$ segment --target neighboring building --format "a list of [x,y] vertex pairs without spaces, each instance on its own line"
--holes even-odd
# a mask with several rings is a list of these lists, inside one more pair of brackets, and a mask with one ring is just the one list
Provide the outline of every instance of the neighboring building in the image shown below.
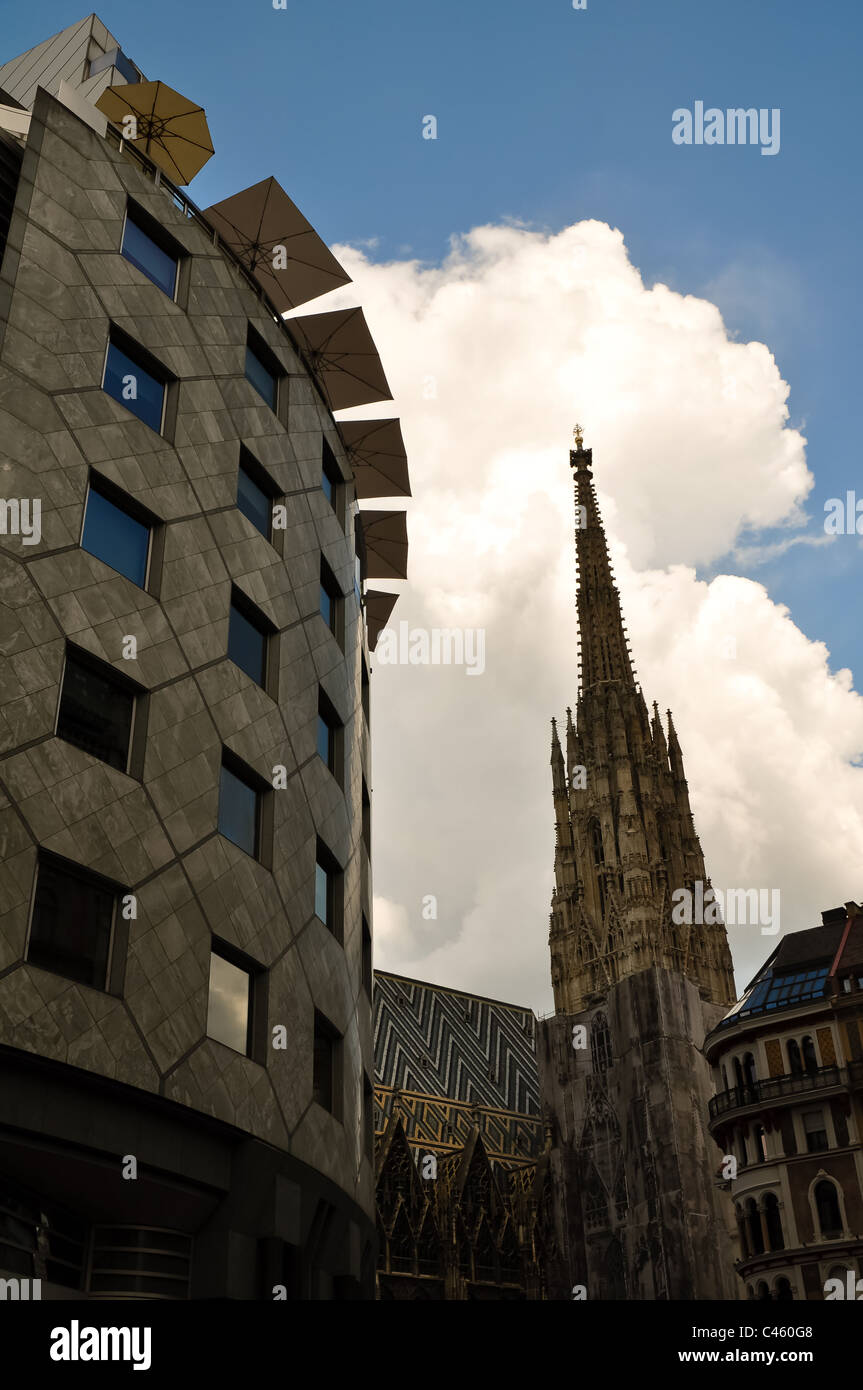
[[385,495],[356,450],[372,428],[398,435],[398,424],[336,425],[333,409],[390,397],[358,309],[282,320],[281,309],[349,279],[274,182],[243,193],[271,199],[304,240],[276,276],[223,235],[237,211],[202,213],[136,141],[122,138],[93,104],[109,85],[135,96],[143,77],[94,15],[0,68],[0,588],[3,600],[0,726],[0,1277],[42,1277],[44,1298],[181,1298],[373,1298],[375,1270],[368,671],[364,579],[403,568],[380,561],[365,525],[370,514],[379,535],[404,532],[399,513],[356,513],[355,497]]
[[542,1141],[534,1041],[535,1017],[529,1009],[376,971],[374,1005],[376,1072],[375,1094],[379,1244],[378,1284],[381,1299],[516,1300],[546,1297],[546,1266],[555,1256],[549,1168]]
[[541,1024],[538,1045],[543,1115],[552,1129],[552,1155],[560,1246],[567,1252],[569,1277],[556,1296],[571,1297],[570,1286],[583,1286],[587,1299],[702,1299],[735,1297],[731,1206],[712,1181],[718,1155],[706,1127],[711,1075],[701,1050],[705,1033],[723,1016],[734,996],[731,960],[724,925],[677,925],[672,918],[672,893],[709,881],[693,823],[679,743],[669,714],[667,739],[655,705],[652,722],[635,678],[592,480],[592,457],[577,434],[570,461],[575,473],[576,535],[581,672],[576,724],[567,716],[565,763],[554,721],[551,757],[556,824],[555,882],[549,935],[556,1015]]
[[855,1286],[863,1273],[863,913],[854,902],[822,913],[822,926],[784,936],[741,998],[707,1037],[704,1050],[713,1069],[718,1094],[710,1102],[711,1132],[726,1155],[736,1161],[736,1176],[726,1182],[734,1201],[742,1257],[736,1266],[749,1299],[823,1300],[827,1279],[838,1279],[847,1291],[849,1270]]

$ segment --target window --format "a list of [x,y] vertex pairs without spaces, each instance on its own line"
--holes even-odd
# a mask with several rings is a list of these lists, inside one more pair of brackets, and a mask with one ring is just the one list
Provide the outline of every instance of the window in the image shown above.
[[146,585],[151,546],[152,527],[118,504],[119,493],[99,482],[91,479],[87,494],[81,543],[82,548],[109,565],[141,588]]
[[262,468],[248,451],[242,448],[238,473],[237,507],[267,540],[272,540],[273,503],[278,494],[274,486]]
[[57,736],[124,772],[128,769],[130,746],[136,702],[133,688],[109,666],[70,646],[66,654],[57,725]]
[[784,1242],[778,1198],[774,1193],[767,1193],[764,1199],[763,1208],[765,1216],[769,1246],[772,1251],[784,1249]]
[[592,1066],[594,1074],[606,1071],[613,1061],[610,1031],[605,1014],[599,1014],[592,1021],[590,1027],[590,1042]]
[[207,1028],[207,1036],[241,1053],[248,1054],[250,1037],[252,977],[248,971],[229,960],[215,946],[211,952],[210,965]]
[[338,511],[339,491],[342,479],[334,453],[326,439],[322,437],[322,488],[331,506]]
[[278,382],[283,373],[278,360],[260,336],[250,326],[248,334],[245,363],[245,377],[252,384],[269,407],[275,412],[278,404]]
[[363,913],[362,918],[362,984],[367,995],[371,1000],[373,979],[372,962],[372,939],[368,923]]
[[338,639],[339,633],[340,605],[343,597],[340,589],[327,563],[322,557],[321,562],[320,585],[320,612],[330,630]]
[[836,1187],[831,1181],[823,1180],[816,1184],[814,1193],[819,1226],[822,1238],[830,1239],[842,1236],[842,1221]]
[[320,921],[330,930],[337,939],[341,941],[341,923],[339,895],[341,880],[341,870],[334,858],[323,842],[319,841],[316,855],[315,878],[315,912]]
[[803,1115],[804,1131],[806,1138],[806,1144],[808,1152],[816,1152],[827,1150],[829,1146],[825,1122],[822,1110],[805,1111]]
[[147,216],[130,205],[127,210],[120,253],[147,277],[171,299],[175,296],[180,253],[165,232]]
[[768,1157],[767,1152],[766,1128],[760,1123],[754,1126],[754,1137],[756,1160],[760,1163],[766,1162]]
[[340,782],[341,736],[343,727],[332,705],[321,689],[319,696],[317,738],[317,749],[319,756],[336,778]]
[[271,630],[263,617],[238,589],[233,589],[231,598],[228,639],[228,657],[260,686],[265,687],[267,674],[267,656],[268,642]]
[[106,990],[117,891],[102,880],[62,861],[46,858],[39,861],[27,959],[34,965],[97,989]]
[[103,383],[103,390],[157,433],[162,431],[168,374],[150,355],[113,329],[108,345]]
[[805,1070],[810,1073],[818,1071],[818,1061],[812,1037],[807,1035],[802,1041],[802,1053]]
[[371,810],[370,797],[364,776],[362,782],[362,837],[367,855],[371,856]]
[[789,1070],[792,1075],[798,1075],[802,1074],[803,1070],[799,1046],[796,1040],[788,1040],[787,1046],[789,1065]]
[[759,1255],[764,1253],[764,1242],[763,1231],[759,1213],[754,1198],[749,1198],[746,1203],[746,1218],[749,1237],[750,1248],[754,1254]]
[[262,794],[256,788],[251,779],[242,773],[238,764],[223,762],[221,770],[218,817],[218,831],[253,857],[257,857],[260,844],[260,818]]
[[325,1018],[316,1011],[314,1025],[313,1099],[318,1105],[334,1114],[336,1118],[340,1118],[339,1092],[340,1088],[340,1053],[341,1039],[339,1034]]
[[365,719],[367,726],[370,724],[370,685],[368,669],[366,663],[365,656],[361,657],[361,700]]

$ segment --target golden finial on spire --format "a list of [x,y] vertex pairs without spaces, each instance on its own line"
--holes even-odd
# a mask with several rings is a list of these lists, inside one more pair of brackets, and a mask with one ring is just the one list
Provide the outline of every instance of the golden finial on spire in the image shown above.
[[582,428],[580,424],[576,424],[573,431],[574,438],[577,450],[581,451],[583,444],[583,439]]

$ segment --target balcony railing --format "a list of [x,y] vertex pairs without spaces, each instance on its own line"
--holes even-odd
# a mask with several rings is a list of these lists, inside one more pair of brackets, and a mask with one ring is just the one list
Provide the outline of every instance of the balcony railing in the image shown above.
[[712,1098],[709,1104],[709,1113],[711,1121],[730,1111],[756,1105],[763,1105],[779,1099],[796,1096],[814,1090],[850,1084],[853,1079],[846,1070],[837,1066],[829,1066],[802,1072],[761,1080],[728,1089]]

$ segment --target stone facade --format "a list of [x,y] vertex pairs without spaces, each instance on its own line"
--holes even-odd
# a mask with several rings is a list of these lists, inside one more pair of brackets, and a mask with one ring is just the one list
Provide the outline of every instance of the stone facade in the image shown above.
[[763,1302],[863,1298],[863,972],[863,916],[857,902],[823,912],[822,926],[784,936],[736,1004],[709,1034],[705,1046],[717,1092],[710,1104],[710,1128],[725,1156],[726,1186],[734,1202],[740,1255],[736,1265],[741,1296]]
[[[285,327],[191,206],[41,87],[35,94],[0,279],[0,474],[4,499],[40,499],[42,533],[33,545],[11,532],[0,535],[3,658],[0,697],[0,1183],[12,1184],[0,1210],[37,1211],[49,1201],[79,1222],[164,1228],[194,1238],[183,1288],[193,1296],[257,1297],[282,1280],[293,1297],[355,1296],[372,1292],[374,1259],[370,865],[363,833],[363,785],[370,785],[369,742],[362,687],[368,654],[355,586],[353,474],[327,400]],[[136,909],[114,924],[109,988],[92,988],[27,961],[37,869],[46,853],[96,876]],[[140,769],[131,776],[56,735],[63,667],[71,648],[136,683]],[[82,518],[93,479],[153,521],[150,578],[141,587],[82,547]],[[169,383],[164,428],[157,433],[101,387],[108,340],[116,329],[162,364]],[[216,939],[254,975],[253,1039],[246,1056],[208,1036],[208,977]],[[225,749],[260,781],[263,823],[261,853],[252,856],[218,831],[220,777]],[[183,249],[179,285],[173,300],[119,252],[129,201]],[[227,657],[230,604],[238,591],[271,626],[266,689]],[[241,444],[253,454],[285,509],[285,526],[268,540],[236,506]],[[312,1099],[316,1017],[339,1039],[332,1110]],[[278,366],[278,406],[271,410],[244,374],[249,329]],[[316,914],[316,861],[321,843],[336,867],[337,919],[331,931]],[[341,723],[338,777],[317,753],[320,692]],[[322,556],[342,594],[340,632],[332,631],[320,613]],[[340,472],[331,503],[321,486],[324,439]],[[122,1156],[137,1158],[139,1182],[120,1180]],[[82,1161],[58,1163],[57,1155],[75,1149]],[[123,656],[130,636],[138,642],[135,660]],[[288,1046],[270,1045],[280,1023]]]
[[669,712],[667,739],[655,705],[652,722],[634,673],[592,481],[592,456],[579,441],[569,457],[574,471],[581,673],[576,721],[567,715],[565,762],[554,721],[551,759],[556,825],[555,879],[549,939],[556,1013],[541,1024],[538,1045],[543,1112],[550,1134],[560,1245],[566,1256],[556,1296],[618,1299],[733,1298],[733,1222],[727,1199],[712,1180],[719,1159],[706,1128],[711,1076],[701,1050],[705,1032],[723,1013],[734,994],[730,954],[723,924],[677,924],[672,914],[675,890],[709,884],[689,805],[680,747]]

